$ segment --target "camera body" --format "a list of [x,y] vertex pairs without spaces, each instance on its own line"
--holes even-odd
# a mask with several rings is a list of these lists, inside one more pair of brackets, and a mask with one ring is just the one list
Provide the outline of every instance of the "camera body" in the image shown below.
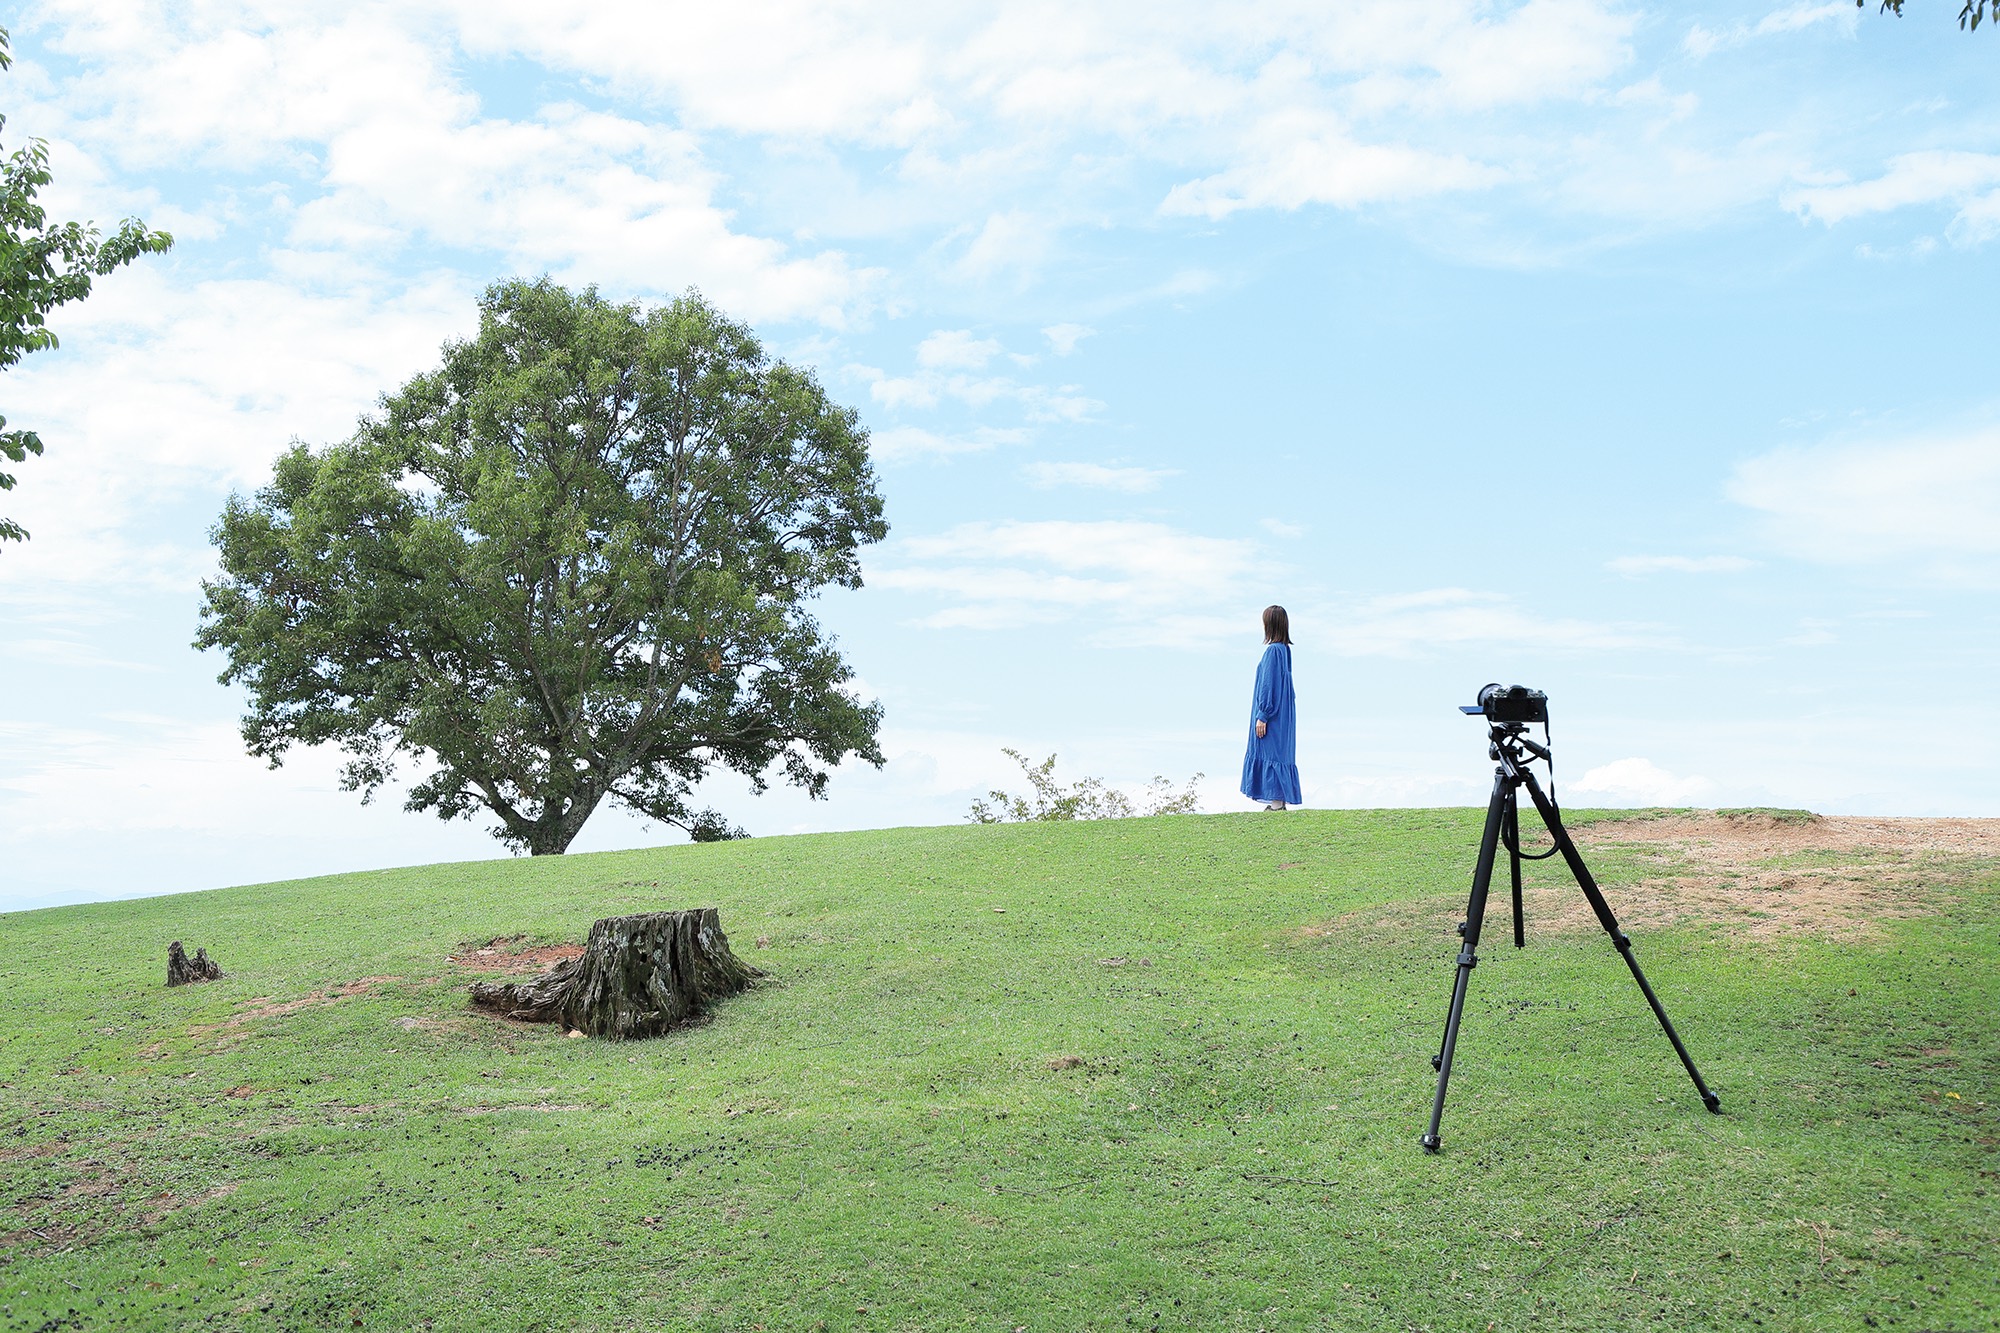
[[1469,715],[1482,715],[1493,723],[1548,723],[1547,694],[1517,684],[1504,686],[1496,682],[1485,685],[1478,693],[1478,704],[1460,707],[1460,711]]

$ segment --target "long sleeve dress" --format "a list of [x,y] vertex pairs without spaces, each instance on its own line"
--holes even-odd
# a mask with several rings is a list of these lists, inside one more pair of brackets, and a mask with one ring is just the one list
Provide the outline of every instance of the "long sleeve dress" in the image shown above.
[[[1241,792],[1255,801],[1301,803],[1300,783],[1296,763],[1295,697],[1293,688],[1290,645],[1279,643],[1267,644],[1257,670],[1253,699],[1253,714],[1243,769]],[[1256,721],[1266,723],[1266,735],[1260,739],[1256,734]]]

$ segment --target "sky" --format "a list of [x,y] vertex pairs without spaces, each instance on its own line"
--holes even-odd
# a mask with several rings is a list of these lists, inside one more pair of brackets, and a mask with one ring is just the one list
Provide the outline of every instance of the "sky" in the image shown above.
[[[989,787],[1023,787],[1003,747],[1127,787],[1196,778],[1206,810],[1249,809],[1236,792],[1264,605],[1291,610],[1305,803],[1316,808],[1481,804],[1491,778],[1479,725],[1454,711],[1490,679],[1549,691],[1560,797],[1574,805],[1800,806],[1825,813],[2000,816],[2000,392],[1993,373],[2000,294],[2000,31],[1960,32],[1954,0],[1917,0],[1902,19],[1846,3],[1641,5],[1604,0],[1190,4],[625,3],[161,4],[63,0],[17,8],[0,144],[49,141],[54,217],[139,217],[177,238],[51,320],[62,341],[0,379],[0,412],[47,441],[0,507],[34,536],[0,550],[0,910],[506,853],[481,820],[448,823],[339,790],[335,757],[303,751],[275,771],[244,754],[220,658],[192,649],[214,520],[294,440],[329,443],[474,327],[486,285],[534,274],[648,303],[695,287],[862,416],[892,532],[864,554],[865,587],[819,601],[864,697],[882,702],[884,767],[843,767],[821,802],[719,776],[701,794],[753,834],[958,822]],[[607,806],[575,850],[671,843],[680,835]]]

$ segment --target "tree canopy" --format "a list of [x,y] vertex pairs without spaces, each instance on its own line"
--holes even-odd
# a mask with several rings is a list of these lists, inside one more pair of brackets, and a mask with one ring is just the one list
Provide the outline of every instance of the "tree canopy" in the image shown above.
[[[2000,0],[1963,0],[1957,21],[1963,30],[1976,30],[1984,19],[1991,17],[2000,21]],[[1880,12],[1893,13],[1899,18],[1903,15],[1905,0],[1880,0]],[[1868,0],[1856,0],[1857,8],[1864,7]]]
[[762,792],[769,768],[818,798],[833,767],[851,754],[879,766],[879,704],[861,704],[842,687],[850,672],[806,606],[820,589],[860,587],[858,550],[888,531],[857,414],[830,401],[812,374],[768,357],[752,333],[692,292],[650,312],[543,281],[496,284],[481,298],[478,336],[444,346],[442,366],[388,395],[347,441],[316,449],[297,443],[278,459],[271,484],[251,498],[232,497],[213,532],[224,575],[207,583],[197,646],[229,654],[222,682],[243,682],[252,700],[241,730],[249,751],[278,765],[292,744],[336,744],[346,752],[345,785],[369,798],[405,759],[426,770],[406,804],[450,819],[490,810],[502,841],[535,854],[562,852],[606,797],[705,839],[738,835],[714,812],[690,807],[692,785],[717,764],[745,775]]
[[[94,280],[146,253],[166,251],[174,242],[169,232],[148,230],[140,220],[126,218],[110,237],[101,237],[95,225],[73,222],[51,224],[35,198],[52,180],[45,141],[33,139],[0,161],[0,371],[12,367],[30,352],[56,347],[59,341],[44,321],[54,308],[88,297]],[[14,464],[44,452],[44,444],[34,430],[6,430],[6,418],[0,415],[0,455]],[[0,516],[0,542],[25,539],[28,534],[15,522]],[[0,72],[11,67],[12,59],[8,32],[0,27]],[[0,491],[14,488],[17,478],[0,469]]]

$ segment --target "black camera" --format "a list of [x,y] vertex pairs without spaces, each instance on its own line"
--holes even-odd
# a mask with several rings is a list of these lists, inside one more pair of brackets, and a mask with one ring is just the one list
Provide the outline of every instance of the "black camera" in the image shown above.
[[1489,721],[1497,723],[1548,723],[1547,694],[1517,684],[1504,686],[1497,683],[1490,683],[1479,689],[1477,705],[1460,706],[1460,711],[1469,715],[1484,715]]

